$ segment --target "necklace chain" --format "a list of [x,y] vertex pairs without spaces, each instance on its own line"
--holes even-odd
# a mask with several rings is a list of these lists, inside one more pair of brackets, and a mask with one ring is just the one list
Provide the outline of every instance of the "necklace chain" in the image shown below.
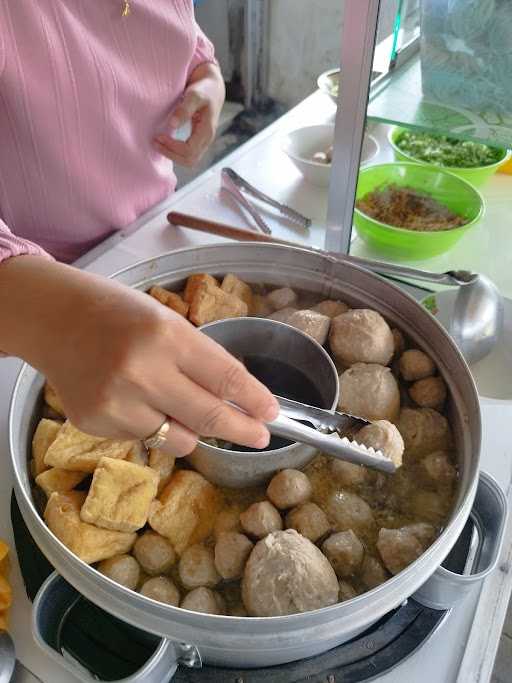
[[125,17],[129,15],[131,11],[130,2],[130,0],[124,0],[124,4],[122,12],[122,16]]

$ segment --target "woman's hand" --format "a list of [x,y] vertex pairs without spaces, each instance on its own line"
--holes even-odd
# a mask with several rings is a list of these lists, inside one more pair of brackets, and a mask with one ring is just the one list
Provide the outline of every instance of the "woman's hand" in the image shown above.
[[[0,350],[21,357],[45,374],[61,399],[67,416],[79,429],[90,434],[114,438],[143,439],[156,431],[168,415],[173,419],[164,449],[179,457],[194,450],[199,435],[214,437],[256,448],[263,448],[268,444],[269,434],[263,423],[277,417],[278,405],[268,390],[246,371],[243,365],[177,314],[157,302],[150,296],[107,279],[37,257],[21,256],[0,264]],[[224,400],[236,402],[247,414],[228,406]]]
[[197,164],[209,146],[214,140],[218,122],[225,96],[225,87],[220,70],[215,64],[207,63],[199,66],[193,71],[180,103],[171,115],[169,123],[172,133],[189,121],[193,130],[187,141],[179,141],[168,135],[163,134],[158,136],[155,141],[157,148],[162,154],[178,164],[185,166],[193,166]]

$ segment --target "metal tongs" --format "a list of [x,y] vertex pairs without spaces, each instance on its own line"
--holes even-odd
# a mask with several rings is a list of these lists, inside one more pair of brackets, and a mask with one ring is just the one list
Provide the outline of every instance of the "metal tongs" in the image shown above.
[[221,172],[221,177],[222,189],[225,191],[250,214],[262,232],[268,235],[272,234],[271,229],[258,211],[249,201],[244,194],[244,192],[275,208],[284,216],[304,229],[310,228],[311,220],[293,209],[273,199],[256,188],[239,175],[232,168],[224,167]]
[[[397,469],[395,463],[380,451],[360,444],[344,435],[359,429],[368,424],[368,420],[340,412],[330,411],[296,402],[276,395],[281,408],[278,418],[267,425],[273,435],[310,445],[325,453],[342,460],[376,469],[388,473],[394,473]],[[307,422],[313,425],[314,429],[300,423]]]

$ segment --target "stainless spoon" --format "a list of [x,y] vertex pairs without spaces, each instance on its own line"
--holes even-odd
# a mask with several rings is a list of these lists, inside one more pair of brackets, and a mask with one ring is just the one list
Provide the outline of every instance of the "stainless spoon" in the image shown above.
[[13,640],[7,632],[0,632],[0,683],[10,683],[16,662],[15,650]]

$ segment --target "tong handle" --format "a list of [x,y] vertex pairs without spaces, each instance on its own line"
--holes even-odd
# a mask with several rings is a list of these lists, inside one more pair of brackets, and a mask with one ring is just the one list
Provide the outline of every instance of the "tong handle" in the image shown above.
[[243,206],[252,217],[258,226],[265,235],[271,235],[271,230],[263,218],[259,213],[246,198],[240,190],[237,182],[234,182],[230,175],[224,171],[231,169],[223,169],[222,174],[222,188],[241,205]]
[[360,429],[369,424],[368,420],[348,414],[324,409],[304,404],[279,396],[275,396],[279,403],[283,414],[291,419],[309,422],[322,431],[331,433],[336,432],[343,434],[356,428]]

